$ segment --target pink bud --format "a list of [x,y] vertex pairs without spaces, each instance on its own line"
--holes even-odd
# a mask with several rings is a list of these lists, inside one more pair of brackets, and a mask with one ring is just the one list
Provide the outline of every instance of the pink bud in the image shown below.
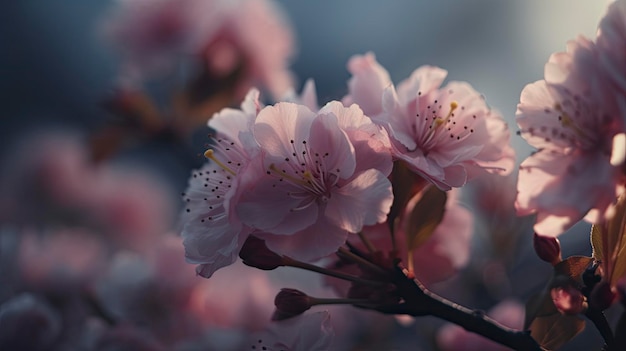
[[587,301],[581,291],[570,285],[564,285],[566,286],[552,288],[550,292],[552,300],[555,306],[561,314],[574,315],[584,312],[587,308]]
[[544,236],[534,233],[533,240],[533,245],[536,252],[540,259],[553,265],[553,266],[557,264],[562,261],[560,243],[558,239],[554,237]]
[[243,263],[249,266],[264,270],[271,270],[284,265],[283,258],[279,255],[272,251],[266,246],[265,241],[256,237],[251,235],[246,240],[239,253],[240,258],[243,260]]
[[276,295],[275,302],[276,310],[272,316],[272,320],[281,320],[290,318],[302,314],[312,306],[310,297],[301,291],[294,289],[284,288]]

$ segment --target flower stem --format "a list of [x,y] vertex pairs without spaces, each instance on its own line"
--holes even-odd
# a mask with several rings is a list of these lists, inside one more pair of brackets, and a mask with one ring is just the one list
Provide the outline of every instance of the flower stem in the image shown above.
[[362,231],[361,230],[358,234],[359,237],[368,250],[370,254],[372,254],[377,251],[377,250],[369,239],[364,235]]
[[283,261],[285,266],[288,266],[302,269],[307,270],[326,275],[345,280],[368,285],[372,285],[379,286],[387,283],[363,279],[359,277],[335,271],[324,268],[307,263],[295,260],[287,256],[283,256]]
[[617,350],[615,347],[615,339],[613,333],[609,324],[603,312],[597,309],[589,308],[585,314],[588,319],[593,322],[593,323],[603,338],[605,342],[605,350],[610,351]]
[[343,247],[340,247],[336,254],[339,256],[352,261],[358,264],[366,267],[384,276],[388,275],[389,273],[379,266],[353,253],[349,250]]

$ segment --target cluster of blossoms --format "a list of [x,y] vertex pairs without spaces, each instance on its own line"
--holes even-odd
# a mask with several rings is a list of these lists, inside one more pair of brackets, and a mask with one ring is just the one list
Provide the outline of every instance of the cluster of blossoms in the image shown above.
[[[26,151],[7,158],[15,171],[0,178],[0,349],[57,350],[266,350],[319,351],[360,348],[356,340],[366,334],[375,345],[376,329],[395,322],[408,326],[416,316],[432,315],[456,324],[442,326],[436,337],[437,347],[444,350],[557,349],[583,329],[582,314],[597,326],[610,351],[626,346],[626,313],[613,333],[602,312],[626,296],[626,0],[611,4],[594,41],[580,37],[568,44],[567,51],[552,55],[545,67],[545,78],[523,88],[517,112],[518,134],[538,149],[519,166],[517,193],[506,189],[515,176],[515,158],[506,121],[467,82],[446,81],[447,71],[435,66],[421,66],[397,85],[372,53],[353,56],[348,62],[347,95],[319,103],[312,79],[296,94],[287,64],[293,53],[293,35],[285,18],[270,0],[122,0],[99,29],[122,58],[117,94],[107,107],[122,117],[123,123],[99,131],[87,144],[66,136],[46,136],[24,143]],[[479,208],[499,218],[489,222],[491,241],[524,231],[514,215],[534,215],[534,248],[540,259],[552,265],[554,273],[546,288],[522,307],[510,298],[493,309],[488,316],[443,299],[431,291],[462,284],[448,279],[468,265],[475,218],[461,203],[460,188],[478,179]],[[177,229],[168,186],[139,170],[129,171],[109,159],[129,139],[158,141],[188,147],[186,138],[207,121],[212,132],[204,156],[209,162],[192,171]],[[557,236],[584,218],[592,224],[592,257],[563,257]],[[147,82],[183,73],[183,85],[174,87],[170,107],[151,101]],[[316,305],[352,304],[362,310],[334,310],[306,312]],[[275,103],[266,105],[260,97],[267,92]],[[500,261],[492,269],[506,276]],[[312,297],[298,289],[331,297]],[[380,348],[397,346],[385,340]]]
[[222,84],[232,83],[235,95],[242,96],[251,85],[262,86],[275,96],[280,96],[288,90],[292,83],[293,78],[286,66],[293,55],[293,35],[285,18],[276,4],[267,0],[135,0],[131,1],[119,1],[119,5],[102,25],[103,34],[124,59],[119,81],[123,87],[134,88],[149,80],[166,75],[182,64],[188,64]]
[[[187,206],[183,234],[188,262],[199,264],[197,272],[207,278],[219,268],[234,262],[246,240],[251,235],[264,240],[271,251],[305,261],[314,261],[334,253],[350,237],[371,226],[386,222],[394,200],[392,186],[394,161],[403,164],[411,171],[443,190],[459,187],[483,172],[510,173],[513,160],[508,129],[499,114],[489,109],[480,95],[466,83],[452,82],[441,88],[446,72],[436,67],[420,67],[395,90],[385,69],[376,62],[373,54],[351,58],[348,67],[353,76],[349,82],[349,93],[342,102],[332,101],[318,109],[312,99],[294,97],[295,102],[280,102],[272,106],[262,107],[255,89],[249,93],[240,110],[226,109],[213,116],[208,125],[215,130],[214,146],[204,154],[211,162],[193,174],[185,199]],[[307,101],[307,105],[296,103]]]

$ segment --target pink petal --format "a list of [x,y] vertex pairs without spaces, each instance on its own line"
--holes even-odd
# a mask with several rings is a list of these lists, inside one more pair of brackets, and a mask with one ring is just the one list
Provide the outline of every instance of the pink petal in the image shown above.
[[612,180],[615,170],[609,166],[608,157],[600,157],[596,154],[563,154],[553,151],[544,150],[536,153],[524,161],[520,167],[516,205],[517,213],[521,215],[537,212],[537,221],[534,229],[538,234],[550,236],[557,236],[584,217],[587,212],[594,208],[602,212],[608,207],[615,197],[615,187]]
[[293,145],[296,141],[299,143],[304,140],[308,139],[310,130],[315,114],[304,106],[291,103],[279,103],[275,105],[266,107],[259,112],[253,130],[254,135],[258,143],[268,155],[270,162],[282,162],[286,156],[291,156],[295,147],[297,152],[301,152],[302,145]]
[[349,233],[339,228],[322,217],[311,226],[292,235],[276,235],[261,233],[254,233],[259,237],[266,240],[266,243],[269,249],[279,254],[287,255],[296,259],[310,262],[329,255],[337,251],[338,248],[344,244]]
[[372,116],[379,115],[382,111],[382,97],[383,89],[392,84],[388,73],[376,60],[374,54],[370,52],[365,55],[357,55],[352,57],[348,63],[348,69],[352,76],[348,83],[349,96],[344,99],[344,103],[349,104],[355,103],[359,105],[367,115]]
[[439,87],[445,79],[447,75],[447,71],[435,66],[421,66],[413,72],[409,78],[398,84],[398,96],[401,104],[405,104],[417,98],[420,94],[426,94]]
[[278,234],[291,234],[309,226],[317,220],[318,214],[318,206],[313,204],[305,208],[294,210],[303,206],[309,199],[294,198],[288,194],[301,192],[301,189],[286,181],[281,181],[276,177],[258,172],[251,172],[242,183],[242,194],[239,202],[236,206],[236,212],[238,216],[244,223],[253,228]]
[[355,151],[346,134],[339,126],[335,114],[320,114],[312,123],[309,141],[311,146],[311,150],[313,150],[320,155],[325,155],[323,161],[325,169],[336,174],[339,178],[346,179],[350,177],[354,172],[356,166]]
[[393,200],[390,181],[379,170],[371,169],[360,174],[349,183],[341,187],[332,193],[325,210],[325,215],[334,223],[341,228],[353,233],[359,232],[364,225],[371,225],[385,221]]

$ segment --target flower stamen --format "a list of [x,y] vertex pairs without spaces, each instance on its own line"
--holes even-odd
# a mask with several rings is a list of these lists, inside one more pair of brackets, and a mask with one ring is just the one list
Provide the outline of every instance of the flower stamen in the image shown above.
[[214,150],[213,149],[209,149],[205,151],[204,156],[209,159],[216,163],[216,164],[229,173],[234,176],[236,176],[236,172],[235,172],[225,164],[216,158],[214,154]]

